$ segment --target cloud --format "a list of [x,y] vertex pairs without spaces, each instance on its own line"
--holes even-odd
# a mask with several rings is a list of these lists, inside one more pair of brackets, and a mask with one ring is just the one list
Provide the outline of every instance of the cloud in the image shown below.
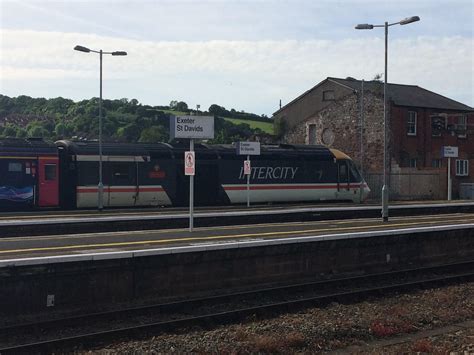
[[[328,76],[343,77],[351,76],[356,78],[369,80],[384,70],[384,41],[382,37],[357,37],[332,41],[324,40],[283,40],[235,41],[217,40],[196,42],[176,41],[142,41],[77,33],[46,32],[11,30],[2,30],[1,34],[1,75],[3,83],[1,88],[4,93],[32,95],[23,83],[16,88],[16,81],[35,80],[49,81],[55,84],[44,86],[44,97],[62,96],[61,87],[75,98],[91,97],[90,88],[79,84],[83,80],[97,80],[99,61],[97,55],[74,51],[73,47],[78,44],[97,50],[101,48],[106,51],[123,50],[129,52],[127,57],[103,56],[104,79],[115,82],[109,93],[119,92],[120,97],[136,98],[142,102],[156,105],[168,103],[172,99],[183,99],[198,103],[204,108],[213,103],[253,112],[270,114],[277,109],[279,98],[284,105]],[[389,42],[389,81],[404,84],[415,84],[470,105],[474,105],[473,84],[473,39],[456,36],[448,37],[420,37],[409,39],[394,39]],[[78,85],[71,88],[71,80]]]

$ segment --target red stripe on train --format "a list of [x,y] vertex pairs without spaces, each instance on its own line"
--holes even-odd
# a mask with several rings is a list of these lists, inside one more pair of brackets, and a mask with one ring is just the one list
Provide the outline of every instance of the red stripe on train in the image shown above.
[[[104,187],[104,192],[114,193],[129,192],[135,192],[138,190],[135,188],[108,188]],[[95,187],[96,188],[91,187],[92,188],[78,188],[77,191],[79,193],[97,193],[99,188]],[[138,192],[162,192],[166,191],[164,189],[160,187],[161,188],[139,188]]]
[[[323,186],[319,185],[318,186],[312,185],[313,186],[301,185],[260,185],[254,186],[256,185],[250,185],[250,190],[311,190],[332,189],[336,189],[339,187],[336,185],[327,185]],[[230,191],[237,191],[242,190],[242,191],[247,189],[247,185],[241,185],[239,186],[225,186],[223,190]],[[355,185],[349,185],[349,188],[360,188],[360,184]],[[347,185],[340,185],[339,188],[343,189],[347,188]]]

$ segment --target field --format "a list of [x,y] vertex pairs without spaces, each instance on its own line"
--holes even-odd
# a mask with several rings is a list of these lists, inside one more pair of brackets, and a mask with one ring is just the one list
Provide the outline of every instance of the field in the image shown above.
[[241,123],[248,124],[252,129],[258,128],[262,130],[264,132],[269,134],[273,134],[273,123],[271,122],[264,122],[247,120],[228,118],[224,117],[224,119],[236,125],[241,124]]

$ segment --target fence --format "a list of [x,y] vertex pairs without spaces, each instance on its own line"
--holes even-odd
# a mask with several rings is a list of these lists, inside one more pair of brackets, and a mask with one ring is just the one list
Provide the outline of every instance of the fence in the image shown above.
[[[447,198],[446,176],[439,172],[423,172],[415,171],[413,172],[393,173],[388,176],[389,186],[389,196],[391,200],[438,200]],[[369,198],[371,200],[381,200],[381,192],[383,185],[383,173],[367,173],[365,178],[371,191]]]

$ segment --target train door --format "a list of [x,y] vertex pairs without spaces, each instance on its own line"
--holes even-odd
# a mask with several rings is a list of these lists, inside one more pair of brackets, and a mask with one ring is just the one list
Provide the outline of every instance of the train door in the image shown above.
[[137,163],[134,161],[112,161],[108,163],[110,169],[109,184],[105,190],[108,191],[108,206],[135,206],[138,193],[137,176]]
[[41,157],[39,158],[38,173],[38,191],[37,195],[38,201],[38,206],[43,207],[48,207],[57,206],[59,202],[59,195],[58,162],[58,158],[54,157],[50,158]]
[[349,198],[350,194],[350,186],[349,171],[348,166],[346,161],[338,161],[338,188],[337,186],[338,194],[338,198],[341,199]]

